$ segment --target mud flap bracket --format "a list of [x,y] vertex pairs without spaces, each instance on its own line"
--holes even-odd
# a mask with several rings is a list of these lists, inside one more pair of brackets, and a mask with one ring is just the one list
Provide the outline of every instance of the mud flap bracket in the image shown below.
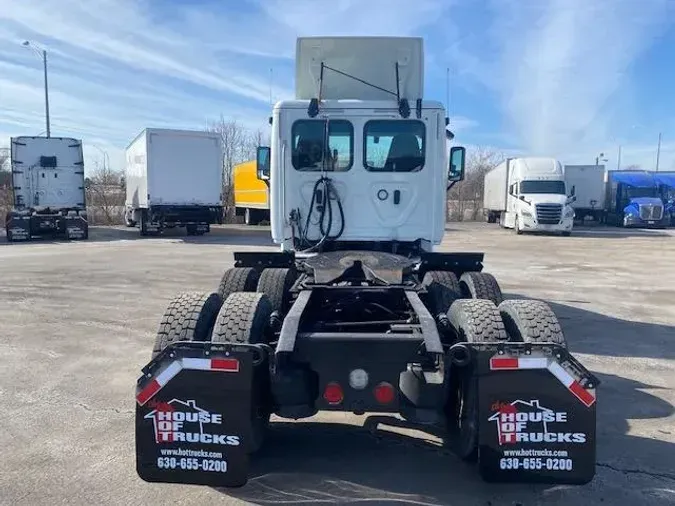
[[268,351],[263,346],[226,344],[205,342],[179,342],[169,346],[145,367],[136,387],[136,465],[138,474],[144,481],[155,482],[193,484],[223,487],[240,487],[247,483],[249,461],[248,452],[252,431],[250,415],[254,373],[255,367],[266,367]]

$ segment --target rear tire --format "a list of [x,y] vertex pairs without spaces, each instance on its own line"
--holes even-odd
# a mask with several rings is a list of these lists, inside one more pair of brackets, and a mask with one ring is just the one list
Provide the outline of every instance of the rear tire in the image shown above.
[[511,341],[531,343],[555,343],[566,348],[567,344],[560,324],[555,314],[549,305],[543,301],[531,300],[508,300],[501,303],[498,308],[506,330],[509,335]]
[[[211,341],[217,343],[264,344],[269,342],[268,326],[272,309],[272,305],[268,297],[261,293],[237,292],[229,295],[220,309],[212,332]],[[264,441],[272,410],[271,405],[270,380],[268,367],[264,364],[256,367],[254,377],[251,404],[252,409],[251,416],[252,438],[250,446],[250,453],[254,453],[260,449]]]
[[491,300],[497,307],[504,300],[502,292],[497,281],[493,275],[485,272],[465,272],[460,278],[459,282],[462,298],[483,299]]
[[229,295],[236,292],[255,292],[258,284],[259,276],[258,272],[254,269],[249,267],[234,267],[226,270],[223,275],[219,284],[218,293],[223,300],[226,300]]
[[266,294],[272,305],[273,311],[277,311],[282,315],[286,313],[291,305],[291,295],[290,290],[297,278],[297,271],[287,268],[265,268],[261,274],[257,284],[257,292]]
[[562,234],[562,236],[567,237],[571,236],[571,231],[563,231]]
[[[453,368],[448,383],[448,399],[445,409],[448,433],[446,443],[463,460],[470,462],[476,461],[478,454],[478,379],[470,366],[465,368]],[[493,343],[506,342],[508,337],[498,309],[491,301],[478,299],[460,299],[453,303],[448,314],[449,319],[457,334],[458,342],[479,343]]]
[[178,295],[170,302],[161,320],[153,348],[152,359],[171,344],[180,341],[208,341],[217,316],[223,301],[217,293],[208,293],[186,292]]
[[427,289],[426,305],[434,317],[440,314],[446,314],[453,302],[461,297],[461,291],[459,281],[456,275],[450,271],[429,271],[423,276],[422,285]]

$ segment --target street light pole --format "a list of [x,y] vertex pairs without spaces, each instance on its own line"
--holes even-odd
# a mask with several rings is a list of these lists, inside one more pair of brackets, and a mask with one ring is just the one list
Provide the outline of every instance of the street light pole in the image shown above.
[[620,170],[621,154],[621,145],[619,145],[618,148],[617,166],[617,170]]
[[44,70],[44,82],[45,102],[46,124],[46,134],[49,139],[50,136],[50,124],[49,107],[48,84],[47,61],[47,54],[46,49],[42,51]]
[[659,169],[660,154],[661,146],[661,141],[662,135],[660,131],[658,137],[658,142],[656,160],[656,170],[658,173]]
[[28,41],[24,41],[22,45],[35,50],[38,51],[43,61],[44,79],[45,108],[46,128],[46,135],[49,139],[50,135],[50,124],[49,107],[48,84],[47,59],[47,53],[45,49],[39,50],[32,44]]

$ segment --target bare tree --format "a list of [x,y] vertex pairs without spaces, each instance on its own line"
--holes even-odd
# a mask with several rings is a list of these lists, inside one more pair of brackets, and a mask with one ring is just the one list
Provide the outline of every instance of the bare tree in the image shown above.
[[86,178],[85,183],[89,222],[99,224],[108,225],[123,224],[125,198],[123,173],[120,171],[115,171],[106,166],[100,166],[97,162],[95,171],[91,176]]
[[222,142],[223,156],[223,200],[227,217],[233,212],[234,204],[233,167],[238,164],[255,158],[256,148],[263,145],[267,145],[269,141],[268,136],[260,130],[252,131],[248,129],[235,120],[227,120],[221,115],[219,119],[208,123],[207,131],[219,133]]
[[2,147],[0,150],[0,211],[3,221],[6,214],[11,208],[13,205],[13,199],[11,185],[11,171],[9,159],[10,159],[10,153],[8,148]]
[[482,204],[484,189],[484,175],[505,159],[505,154],[489,148],[479,146],[467,151],[466,172],[465,180],[454,185],[448,195],[449,206],[448,208],[449,218],[454,221],[463,221],[468,213],[469,220],[477,220],[482,210]]

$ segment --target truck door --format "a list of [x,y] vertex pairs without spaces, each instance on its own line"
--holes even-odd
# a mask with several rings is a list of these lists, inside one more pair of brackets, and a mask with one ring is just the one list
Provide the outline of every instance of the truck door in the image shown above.
[[437,155],[443,151],[438,149],[437,129],[434,124],[437,119],[434,114],[427,123],[419,119],[368,119],[363,125],[363,163],[358,168],[368,181],[362,186],[364,215],[364,226],[359,229],[364,238],[370,237],[411,241],[421,238],[430,239],[436,236],[439,218],[444,221],[445,216],[439,216],[443,208],[437,201],[438,195],[446,193],[438,191],[446,173],[445,166]]

